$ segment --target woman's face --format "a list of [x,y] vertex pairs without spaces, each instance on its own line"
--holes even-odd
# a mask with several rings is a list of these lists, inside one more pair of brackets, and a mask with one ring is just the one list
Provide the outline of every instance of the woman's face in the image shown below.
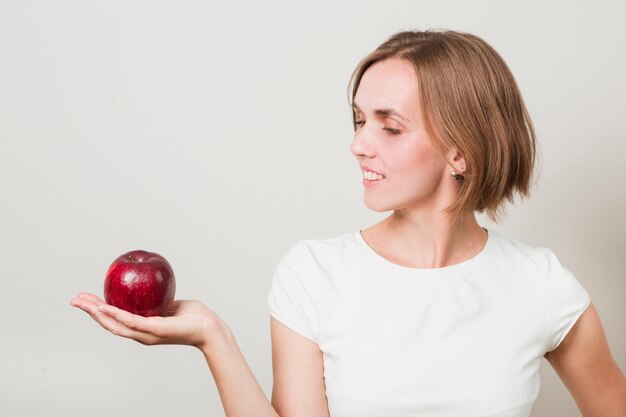
[[[419,100],[416,73],[411,63],[405,60],[394,58],[375,63],[364,73],[354,99],[357,127],[350,149],[357,159],[362,169],[365,205],[372,210],[379,212],[400,209],[422,208],[439,209],[450,187],[441,187],[447,181],[453,181],[448,164],[437,152],[424,126]],[[373,171],[380,174],[372,179],[365,171]]]

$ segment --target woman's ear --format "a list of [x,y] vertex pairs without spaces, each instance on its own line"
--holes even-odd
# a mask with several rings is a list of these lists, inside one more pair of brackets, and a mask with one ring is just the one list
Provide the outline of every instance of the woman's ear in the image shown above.
[[463,174],[466,170],[466,162],[464,156],[455,148],[451,148],[448,152],[447,159],[453,168],[458,174]]

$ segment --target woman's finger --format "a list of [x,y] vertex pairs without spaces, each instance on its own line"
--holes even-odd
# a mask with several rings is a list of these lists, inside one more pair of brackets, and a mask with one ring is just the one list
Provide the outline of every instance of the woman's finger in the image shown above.
[[101,299],[95,295],[90,293],[79,293],[77,297],[91,302],[97,305],[104,304],[106,304],[104,300]]
[[112,333],[118,335],[122,335],[123,331],[121,323],[117,323],[114,319],[102,313],[98,310],[98,306],[94,303],[83,298],[79,298],[72,301],[72,305],[76,306],[86,312],[99,324],[104,328]]
[[181,300],[174,300],[172,303],[172,304],[166,313],[165,316],[173,316],[177,314],[180,310],[181,302]]
[[[102,312],[95,303],[81,297],[81,298],[78,297],[72,300],[71,304],[76,307],[80,308],[86,312],[102,327],[115,335],[135,340],[143,344],[154,344],[158,341],[155,336],[130,328],[123,323],[118,321],[113,317]],[[103,303],[99,305],[107,305]]]
[[[137,322],[136,318],[142,319],[144,317],[137,315],[135,315],[120,309],[114,306],[109,305],[101,299],[93,294],[87,293],[81,293],[77,296],[81,299],[93,304],[101,312],[108,313],[108,316],[106,315],[99,314],[100,318],[96,321],[112,324],[117,328],[109,319],[110,317],[132,330],[142,331],[142,329],[137,327]],[[91,309],[92,313],[90,314],[94,317],[94,310]],[[144,325],[143,330],[146,330]]]
[[140,332],[152,335],[156,337],[160,337],[162,332],[163,318],[158,316],[152,317],[145,317],[138,315],[136,315],[111,305],[101,304],[98,307],[99,311],[111,317],[124,325],[130,329]]
[[[97,308],[103,313],[109,315],[114,319],[128,328],[147,335],[154,339],[154,343],[159,343],[197,345],[201,340],[203,332],[203,319],[196,315],[165,317],[158,316],[146,317],[130,313],[126,311],[110,305],[102,304]],[[182,304],[176,303],[177,308]]]

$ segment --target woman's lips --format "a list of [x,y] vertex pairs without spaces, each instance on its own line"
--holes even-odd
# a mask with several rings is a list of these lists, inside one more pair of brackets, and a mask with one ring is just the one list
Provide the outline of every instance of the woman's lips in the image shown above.
[[384,175],[367,166],[361,166],[362,170],[363,180],[363,185],[368,187],[376,185],[385,179]]

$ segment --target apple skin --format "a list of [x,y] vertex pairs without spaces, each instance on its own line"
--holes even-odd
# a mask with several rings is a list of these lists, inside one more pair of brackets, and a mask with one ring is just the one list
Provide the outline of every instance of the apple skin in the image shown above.
[[133,250],[122,255],[113,261],[106,274],[104,285],[104,296],[107,303],[132,313],[146,317],[153,316],[164,316],[172,305],[175,294],[175,278],[173,270],[168,261],[159,254],[142,250]]

